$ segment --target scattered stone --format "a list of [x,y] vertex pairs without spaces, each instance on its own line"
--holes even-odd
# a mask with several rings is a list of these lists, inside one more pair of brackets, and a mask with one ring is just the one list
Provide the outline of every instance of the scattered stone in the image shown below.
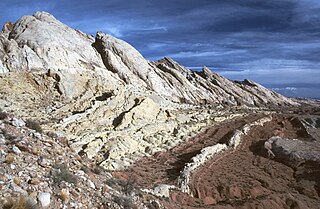
[[37,200],[38,192],[31,192],[29,196],[31,198],[35,201]]
[[17,127],[22,127],[26,125],[26,123],[24,122],[25,121],[20,118],[14,118],[16,117],[12,118],[12,125],[16,126]]
[[207,205],[212,205],[217,203],[217,200],[212,197],[205,197],[203,200],[204,204]]
[[13,145],[12,150],[14,153],[18,155],[22,153],[21,152],[19,148],[17,146]]
[[41,153],[41,152],[40,148],[36,147],[33,147],[31,151],[32,154],[39,156]]
[[33,135],[35,138],[40,140],[42,137],[41,133],[37,132],[33,133]]
[[96,187],[94,183],[90,180],[88,178],[88,186],[92,188],[93,189],[97,188]]
[[155,192],[157,196],[168,197],[170,196],[170,189],[174,189],[176,187],[172,185],[158,185],[158,186],[154,188],[154,192]]
[[12,186],[14,192],[20,193],[21,194],[25,196],[29,195],[28,194],[27,191],[26,191],[19,186],[15,184],[10,185]]
[[31,178],[28,182],[29,184],[38,185],[40,182],[39,178]]
[[41,165],[43,167],[49,167],[50,165],[50,161],[47,159],[41,156],[42,157],[39,157],[37,161],[39,165]]
[[49,206],[50,204],[51,199],[50,201],[51,196],[50,193],[45,192],[41,192],[38,196],[38,199],[42,206],[43,207],[45,208]]

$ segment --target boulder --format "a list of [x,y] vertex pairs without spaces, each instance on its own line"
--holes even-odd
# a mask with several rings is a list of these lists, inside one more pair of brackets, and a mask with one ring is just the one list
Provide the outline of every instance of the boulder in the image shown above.
[[41,192],[40,194],[39,192],[38,199],[42,207],[45,208],[49,207],[51,201],[50,197],[51,199],[51,197],[50,193],[45,192]]

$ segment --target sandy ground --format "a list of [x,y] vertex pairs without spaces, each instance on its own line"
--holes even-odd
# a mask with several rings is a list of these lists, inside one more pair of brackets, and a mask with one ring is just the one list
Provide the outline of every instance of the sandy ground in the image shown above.
[[[277,159],[270,159],[264,147],[264,142],[273,136],[279,136],[291,139],[308,140],[312,138],[299,121],[298,117],[320,117],[319,115],[310,115],[310,113],[301,112],[297,114],[272,114],[273,120],[262,126],[254,126],[251,130],[243,139],[239,147],[235,150],[225,152],[208,161],[191,175],[191,196],[177,190],[171,191],[169,199],[162,199],[163,204],[168,208],[276,208],[320,208],[320,165],[314,162],[306,162],[300,165],[294,164]],[[125,171],[114,172],[114,176],[121,179],[131,179],[138,186],[144,188],[151,188],[159,184],[177,185],[177,180],[186,163],[190,162],[191,158],[199,153],[202,148],[219,143],[226,143],[237,129],[266,115],[262,114],[251,114],[245,117],[222,123],[214,126],[186,142],[177,146],[166,152],[157,153],[151,157],[142,159]],[[313,136],[318,136],[318,128]]]

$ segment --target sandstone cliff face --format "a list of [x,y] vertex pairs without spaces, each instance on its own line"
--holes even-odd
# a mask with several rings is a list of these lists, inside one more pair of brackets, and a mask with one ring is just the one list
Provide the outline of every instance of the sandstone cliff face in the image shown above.
[[0,35],[0,66],[1,72],[28,71],[39,71],[46,72],[50,70],[56,73],[61,85],[61,91],[67,98],[75,98],[83,92],[81,85],[87,79],[79,78],[85,74],[92,76],[98,76],[109,81],[100,84],[112,88],[123,83],[147,88],[175,102],[196,104],[207,103],[224,103],[232,105],[239,105],[244,104],[248,105],[283,104],[295,104],[290,100],[270,91],[257,84],[249,81],[243,82],[232,82],[204,68],[202,72],[193,72],[168,58],[153,63],[144,59],[140,53],[127,43],[108,35],[98,32],[95,40],[90,36],[85,34],[80,31],[70,28],[57,20],[50,14],[43,12],[38,12],[31,16],[24,16],[13,25],[8,24],[3,27],[3,31]]
[[[63,95],[69,98],[73,98],[80,95],[85,90],[83,87],[88,78],[82,78],[83,74],[90,76],[97,76],[102,75],[103,78],[108,78],[109,83],[115,82],[114,76],[106,70],[101,60],[99,55],[91,45],[94,41],[93,38],[77,30],[72,29],[57,20],[50,14],[42,12],[38,12],[31,16],[24,16],[17,21],[12,27],[5,27],[0,36],[0,56],[2,68],[4,72],[29,71],[39,71],[44,73],[48,71],[55,72],[59,90]],[[94,70],[94,74],[90,73]]]
[[54,131],[67,137],[70,145],[76,152],[87,155],[90,159],[94,159],[96,163],[110,169],[118,169],[126,166],[143,156],[152,154],[158,151],[166,150],[187,139],[207,126],[219,121],[243,115],[234,113],[231,109],[237,106],[241,108],[287,105],[299,105],[294,101],[269,90],[251,81],[235,82],[214,73],[204,66],[202,72],[193,72],[169,58],[165,58],[155,62],[146,61],[141,54],[126,42],[100,32],[94,38],[79,31],[71,28],[58,21],[50,14],[43,12],[38,12],[31,16],[24,16],[13,24],[9,23],[4,26],[0,36],[0,107],[24,118],[35,118],[41,121],[46,131]]
[[149,62],[144,59],[141,54],[128,44],[109,35],[98,33],[96,37],[96,41],[93,45],[101,55],[104,63],[107,68],[118,75],[123,80],[128,84],[139,85],[146,86],[160,95],[172,101],[180,103],[201,104],[223,103],[229,105],[242,105],[242,104],[254,106],[273,105],[294,105],[294,102],[251,81],[246,80],[242,82],[234,82],[229,80],[210,71],[208,68],[204,67],[202,72],[194,72],[180,65],[176,62],[169,58],[165,58],[156,62]]

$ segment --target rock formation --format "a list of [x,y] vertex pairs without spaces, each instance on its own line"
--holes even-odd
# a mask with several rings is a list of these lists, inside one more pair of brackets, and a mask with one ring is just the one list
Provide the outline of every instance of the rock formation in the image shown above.
[[[1,83],[3,87],[1,105],[23,117],[41,118],[42,122],[47,124],[48,130],[56,130],[63,131],[68,137],[71,145],[77,152],[85,154],[110,169],[118,168],[129,164],[133,157],[128,155],[134,154],[136,157],[145,155],[147,149],[150,154],[177,143],[181,140],[186,140],[186,136],[171,137],[177,130],[181,132],[181,127],[186,126],[185,135],[195,132],[211,123],[213,118],[193,109],[198,105],[264,107],[262,106],[297,105],[294,101],[269,90],[251,81],[238,82],[229,80],[212,72],[205,66],[201,72],[194,72],[186,68],[169,58],[165,58],[155,62],[150,62],[144,59],[140,53],[127,43],[111,36],[98,32],[95,39],[58,21],[50,14],[43,12],[38,12],[31,16],[24,16],[15,23],[5,25],[1,34],[0,51]],[[180,109],[185,109],[185,111],[176,111]],[[103,156],[110,156],[106,160]]]
[[[31,16],[24,16],[14,23],[5,24],[0,35],[0,108],[24,120],[38,120],[46,135],[52,133],[67,140],[67,144],[76,154],[109,171],[125,169],[133,165],[140,160],[174,149],[184,143],[188,143],[191,138],[211,127],[243,118],[254,112],[268,114],[283,108],[289,111],[310,103],[287,98],[267,89],[251,80],[231,81],[203,67],[202,71],[192,71],[169,58],[164,58],[158,61],[148,61],[133,47],[126,42],[98,31],[95,38],[62,23],[46,12],[37,12]],[[201,147],[203,156],[198,152],[193,155],[194,163],[199,156],[209,160],[217,145],[232,146],[224,141]],[[159,185],[153,185],[155,189],[147,188],[150,193],[168,197],[171,189],[177,188],[164,182]],[[235,151],[243,137],[251,127],[245,122],[242,129],[231,140]],[[187,177],[191,181],[192,175],[203,167],[199,165],[192,167],[192,173]],[[310,126],[317,126],[317,122],[304,121],[299,125]],[[306,127],[307,134],[318,137],[318,132]],[[194,186],[187,184],[188,192],[194,194]],[[26,124],[15,121],[17,127],[24,127]],[[193,162],[186,160],[185,164]],[[221,195],[220,201],[225,201]],[[248,122],[254,122],[251,118]],[[254,123],[251,126],[259,126]],[[179,172],[183,170],[183,165]]]
[[70,28],[57,20],[50,13],[38,12],[31,16],[24,16],[12,25],[6,24],[1,35],[0,56],[2,72],[30,71],[35,72],[39,71],[43,73],[50,71],[55,74],[61,93],[68,98],[77,98],[83,93],[86,79],[81,77],[92,76],[101,78],[99,85],[112,89],[120,88],[127,84],[144,87],[170,100],[181,103],[200,104],[220,103],[224,102],[231,105],[238,105],[295,104],[291,100],[268,90],[251,81],[235,82],[226,79],[212,72],[204,66],[203,72],[193,72],[177,63],[169,58],[165,58],[156,62],[150,62],[144,59],[142,55],[126,42],[105,34],[98,32],[95,39],[77,30]]

